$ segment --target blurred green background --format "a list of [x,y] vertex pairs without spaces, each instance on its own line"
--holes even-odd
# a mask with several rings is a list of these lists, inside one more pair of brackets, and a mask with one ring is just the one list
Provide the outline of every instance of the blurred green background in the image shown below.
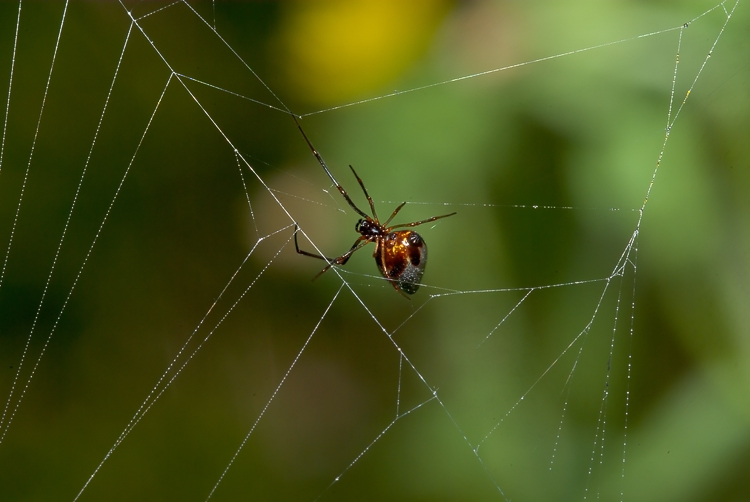
[[[189,363],[97,473],[79,500],[205,500],[251,429],[252,433],[215,492],[214,500],[582,500],[685,501],[746,500],[750,491],[750,229],[749,225],[750,13],[740,1],[703,71],[699,72],[735,3],[687,2],[328,2],[69,3],[56,53],[63,2],[23,2],[16,43],[17,2],[0,3],[0,102],[8,103],[0,176],[0,250],[5,261],[0,289],[0,387],[6,400],[0,447],[0,500],[73,500],[164,373]],[[346,165],[355,165],[383,218],[405,200],[399,223],[457,210],[457,216],[419,228],[431,251],[422,289],[408,302],[379,277],[369,250],[362,250],[339,272],[352,292],[333,271],[312,282],[323,263],[294,253],[292,217],[304,232],[299,245],[335,256],[352,246],[356,218],[323,173],[283,107],[300,114],[307,134],[360,207],[367,207]],[[623,272],[607,282],[628,246],[662,149],[664,153],[635,244]],[[593,49],[439,86],[431,84],[586,48]],[[675,123],[663,150],[670,103]],[[674,98],[670,95],[680,43]]]

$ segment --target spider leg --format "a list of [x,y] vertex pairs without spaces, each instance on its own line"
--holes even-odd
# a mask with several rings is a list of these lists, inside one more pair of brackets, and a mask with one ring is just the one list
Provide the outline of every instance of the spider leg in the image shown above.
[[366,237],[360,236],[355,242],[349,251],[338,257],[334,259],[329,261],[328,265],[321,270],[313,279],[314,280],[330,269],[334,265],[344,265],[348,261],[352,254],[362,247],[370,242]]
[[368,201],[370,208],[372,212],[372,215],[375,221],[378,222],[378,219],[372,198],[369,195],[367,191],[363,182],[354,169],[352,165],[348,165],[356,178],[364,193]]
[[298,233],[299,227],[295,224],[294,240],[295,244],[295,248],[297,253],[302,255],[311,257],[323,260],[331,263],[334,259],[323,256],[313,253],[305,251],[300,249],[298,245]]
[[327,271],[334,265],[345,265],[352,254],[362,247],[370,242],[370,240],[364,236],[360,236],[354,243],[351,248],[347,252],[340,256],[335,258],[329,258],[299,249],[297,236],[298,232],[298,226],[295,229],[295,248],[297,253],[303,255],[327,261],[329,263],[311,280],[314,280]]
[[[436,216],[420,221],[403,224],[395,225],[391,227],[388,227],[388,231],[396,228],[411,227],[420,225],[457,214],[458,213],[454,212],[449,214],[444,215]],[[397,208],[398,209],[401,207]]]
[[387,227],[390,222],[398,213],[406,203],[407,202],[403,202],[396,208],[388,219],[382,226]]
[[300,132],[314,155],[330,179],[347,202],[358,214],[364,218],[368,218],[368,215],[358,208],[351,199],[346,191],[336,180],[328,168],[322,157],[314,147],[306,135],[295,115],[292,113],[292,117],[297,125]]

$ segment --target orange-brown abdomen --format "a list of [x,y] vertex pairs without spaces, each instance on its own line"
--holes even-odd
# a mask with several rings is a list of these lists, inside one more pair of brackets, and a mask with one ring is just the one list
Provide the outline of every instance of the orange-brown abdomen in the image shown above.
[[427,247],[425,242],[418,233],[408,230],[391,232],[378,240],[374,256],[378,267],[382,275],[392,283],[396,289],[408,294],[414,294],[418,289],[425,269],[427,257]]

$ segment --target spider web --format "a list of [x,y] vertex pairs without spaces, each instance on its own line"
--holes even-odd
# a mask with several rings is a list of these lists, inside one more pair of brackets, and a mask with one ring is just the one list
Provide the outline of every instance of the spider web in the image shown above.
[[[528,4],[524,7],[478,3],[452,7],[420,4],[405,30],[389,25],[395,60],[380,68],[365,50],[370,17],[325,17],[326,8],[295,6],[176,3],[3,4],[0,62],[7,80],[0,162],[0,324],[4,401],[0,432],[2,498],[21,500],[243,499],[300,500],[714,500],[741,496],[748,462],[747,350],[746,198],[747,40],[737,28],[747,16],[740,1],[672,7]],[[356,216],[323,173],[288,113],[298,114],[308,136],[360,208],[368,207],[346,165],[356,167],[382,217],[407,200],[396,224],[455,211],[459,214],[418,228],[431,249],[421,291],[406,301],[379,274],[367,248],[312,282],[322,263],[294,253],[295,224],[301,247],[332,257],[352,246]],[[337,45],[320,61],[333,64],[350,50],[367,64],[328,69],[313,57],[328,37]]]

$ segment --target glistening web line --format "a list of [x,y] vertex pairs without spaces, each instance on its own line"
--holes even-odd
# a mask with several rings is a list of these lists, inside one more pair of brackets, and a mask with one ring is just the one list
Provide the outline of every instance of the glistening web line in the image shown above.
[[[0,455],[15,469],[0,480],[10,498],[42,500],[62,494],[81,501],[114,497],[319,500],[447,498],[482,500],[664,500],[703,492],[719,478],[684,464],[689,457],[728,459],[741,429],[717,398],[691,388],[701,369],[692,327],[711,326],[718,345],[738,348],[724,339],[724,319],[699,317],[709,300],[690,297],[741,278],[728,258],[712,261],[717,280],[704,279],[695,247],[724,242],[706,226],[718,225],[703,184],[684,181],[712,151],[711,174],[735,158],[696,132],[708,123],[723,145],[732,142],[721,106],[710,106],[711,120],[699,114],[703,90],[715,86],[738,35],[739,3],[714,5],[696,17],[677,7],[623,6],[600,12],[585,7],[540,33],[550,18],[525,4],[503,14],[525,31],[503,50],[553,34],[556,55],[531,59],[527,48],[493,59],[521,62],[447,80],[442,65],[447,31],[487,41],[483,26],[500,26],[477,2],[446,11],[424,43],[425,54],[401,81],[428,83],[392,93],[364,89],[362,101],[342,96],[334,107],[316,100],[283,72],[294,22],[318,29],[301,47],[313,51],[341,26],[354,29],[340,46],[373,65],[361,42],[374,15],[341,19],[356,3],[329,13],[321,6],[123,2],[119,5],[13,6],[0,47],[0,68],[10,74],[0,158],[0,234],[10,241],[0,283],[0,354],[7,392]],[[351,244],[371,193],[376,204],[403,205],[404,222],[457,210],[450,224],[422,226],[431,258],[420,291],[406,302],[381,275],[368,251],[311,282],[321,264],[299,260],[292,238],[326,257]],[[637,36],[577,49],[564,32],[608,33],[612,22]],[[685,431],[715,415],[726,422],[720,434],[705,426],[707,455]],[[343,174],[351,162],[368,185],[364,194]],[[296,108],[307,109],[302,138],[294,126]],[[332,188],[339,178],[353,198],[351,207]],[[411,38],[400,38],[389,53],[407,55]],[[337,49],[325,54],[327,64],[346,59]],[[674,440],[687,455],[662,454]],[[502,82],[487,77],[503,71],[519,77]],[[555,59],[536,73],[515,70]],[[644,496],[649,476],[665,481]],[[679,27],[652,30],[682,18],[693,18]],[[677,290],[658,274],[681,278]],[[688,228],[688,240],[669,240]],[[388,36],[399,35],[395,15]],[[523,12],[535,23],[515,23]],[[460,85],[477,78],[488,85]]]

